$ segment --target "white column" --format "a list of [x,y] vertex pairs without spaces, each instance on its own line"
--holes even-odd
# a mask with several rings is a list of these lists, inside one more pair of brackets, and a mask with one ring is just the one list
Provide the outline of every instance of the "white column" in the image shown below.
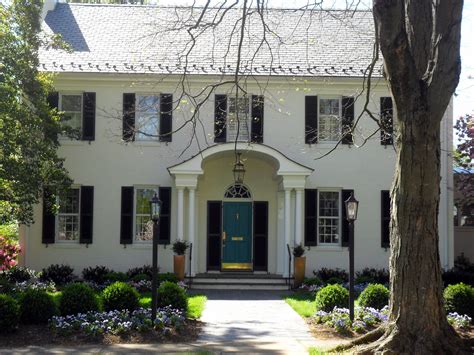
[[194,245],[192,249],[193,255],[191,255],[192,259],[192,264],[189,266],[192,266],[191,271],[191,276],[194,276],[196,272],[195,267],[196,264],[195,259],[196,254],[195,249],[196,245],[195,240],[195,187],[188,187],[188,241]]
[[184,188],[182,187],[177,187],[178,196],[177,207],[177,239],[179,239],[183,240],[184,238],[184,231],[183,233],[184,227]]
[[287,250],[287,244],[292,248],[291,241],[291,216],[290,212],[291,208],[291,189],[285,189],[284,212],[284,221],[285,239],[284,237],[285,242],[284,249],[285,257],[284,274],[283,272],[284,277],[289,277],[288,272],[289,256]]
[[303,202],[303,190],[301,189],[296,189],[295,212],[295,244],[302,244],[303,238],[302,220]]

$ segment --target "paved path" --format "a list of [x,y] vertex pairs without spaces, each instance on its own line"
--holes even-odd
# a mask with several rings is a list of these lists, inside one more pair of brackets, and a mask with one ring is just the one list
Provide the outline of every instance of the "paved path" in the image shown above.
[[304,320],[286,304],[282,297],[282,292],[274,291],[206,291],[205,294],[209,297],[201,319],[205,324],[203,331],[198,340],[198,344],[209,350],[222,352],[235,351],[249,353],[267,352],[291,354],[308,354],[308,348],[316,345],[315,341],[311,334]]

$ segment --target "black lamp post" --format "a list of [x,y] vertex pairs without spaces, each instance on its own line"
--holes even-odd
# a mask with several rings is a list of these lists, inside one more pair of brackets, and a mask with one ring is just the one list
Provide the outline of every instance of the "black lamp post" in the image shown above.
[[241,153],[237,153],[236,162],[234,165],[233,171],[234,179],[235,183],[239,183],[241,184],[243,182],[245,174],[246,171],[243,163],[241,160]]
[[355,199],[355,198],[352,192],[350,196],[345,202],[346,214],[347,221],[349,222],[349,231],[350,229],[349,238],[349,311],[351,321],[355,320],[354,319],[354,223],[357,218],[358,206],[359,201]]
[[150,201],[150,216],[153,223],[153,232],[152,255],[152,311],[151,318],[153,323],[156,319],[157,311],[157,299],[158,259],[158,250],[159,228],[159,224],[161,208],[162,203],[159,199],[156,192],[154,196]]

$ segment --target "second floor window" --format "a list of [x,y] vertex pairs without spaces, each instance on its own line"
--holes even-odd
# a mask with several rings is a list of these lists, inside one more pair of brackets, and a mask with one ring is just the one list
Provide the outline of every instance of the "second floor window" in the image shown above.
[[61,94],[60,109],[63,113],[61,123],[75,130],[79,133],[83,132],[82,131],[82,114],[83,116],[82,107],[82,94]]
[[341,102],[340,98],[320,98],[319,103],[319,116],[318,139],[321,142],[336,142],[340,140],[341,136]]
[[160,127],[159,128],[160,118],[160,97],[157,95],[136,95],[136,128],[137,132],[135,138],[140,141],[159,141]]
[[250,134],[249,119],[250,114],[249,113],[249,101],[248,97],[229,97],[228,100],[227,132],[227,141],[230,142],[237,140],[240,141],[249,141]]

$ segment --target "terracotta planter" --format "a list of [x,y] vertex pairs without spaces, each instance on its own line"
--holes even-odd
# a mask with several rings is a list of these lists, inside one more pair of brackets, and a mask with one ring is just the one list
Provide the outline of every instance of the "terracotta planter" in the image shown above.
[[305,268],[306,258],[307,257],[304,256],[300,257],[295,257],[294,262],[294,288],[296,288],[300,287],[304,280],[305,274]]
[[184,280],[185,272],[185,255],[174,255],[174,272],[178,279],[178,280],[182,281]]

